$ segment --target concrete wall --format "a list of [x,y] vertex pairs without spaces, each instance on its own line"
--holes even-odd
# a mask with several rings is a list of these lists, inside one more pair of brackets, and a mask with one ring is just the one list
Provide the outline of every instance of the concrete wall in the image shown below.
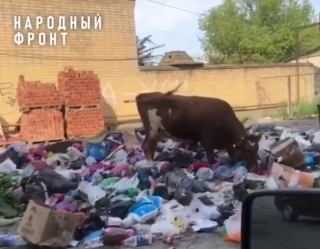
[[[137,118],[137,111],[134,103],[130,103],[138,93],[150,91],[168,91],[181,82],[185,83],[179,93],[187,95],[197,95],[217,97],[227,100],[237,109],[248,109],[275,106],[286,101],[288,97],[287,75],[295,75],[294,65],[288,64],[280,64],[262,67],[258,66],[224,66],[208,67],[198,70],[176,70],[172,68],[139,68],[137,64],[136,41],[134,17],[134,1],[124,0],[100,0],[86,1],[82,0],[63,2],[59,0],[44,1],[40,0],[18,0],[14,2],[1,0],[3,13],[0,17],[0,29],[2,36],[0,43],[0,116],[2,122],[13,124],[17,122],[20,115],[15,96],[18,77],[21,73],[28,80],[40,80],[44,82],[57,82],[57,72],[62,70],[67,66],[73,66],[77,70],[93,70],[101,77],[101,85],[104,98],[103,106],[107,122],[118,120],[128,120]],[[102,30],[68,30],[67,46],[58,45],[54,47],[48,45],[18,46],[14,44],[13,15],[31,16],[35,23],[35,16],[54,16],[58,21],[58,16],[94,16],[98,13],[102,16],[103,24]],[[300,70],[304,74],[300,80],[301,84],[299,93],[301,97],[311,98],[314,94],[313,65],[303,64]],[[295,77],[292,77],[293,97],[296,93]],[[43,28],[32,32],[52,32]]]

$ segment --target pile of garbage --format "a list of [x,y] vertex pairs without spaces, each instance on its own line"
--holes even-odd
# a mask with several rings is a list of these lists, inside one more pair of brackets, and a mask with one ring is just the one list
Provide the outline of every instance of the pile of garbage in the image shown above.
[[[109,133],[100,143],[93,143],[77,141],[65,141],[50,145],[29,148],[24,144],[13,144],[0,154],[0,227],[20,221],[16,234],[4,235],[0,236],[0,246],[18,246],[29,244],[57,247],[76,247],[82,244],[88,249],[103,246],[137,246],[148,245],[160,240],[170,245],[187,233],[218,233],[227,241],[240,242],[241,232],[241,202],[248,193],[257,189],[296,188],[307,188],[320,187],[320,131],[302,132],[269,125],[255,125],[248,128],[248,133],[262,134],[258,152],[262,169],[260,174],[248,173],[245,162],[239,162],[231,166],[229,156],[223,152],[217,153],[216,161],[213,165],[208,164],[204,150],[196,144],[177,143],[171,140],[158,143],[156,156],[153,163],[147,162],[140,145],[126,145],[123,133]],[[144,135],[143,129],[136,129],[136,135],[139,141]]]

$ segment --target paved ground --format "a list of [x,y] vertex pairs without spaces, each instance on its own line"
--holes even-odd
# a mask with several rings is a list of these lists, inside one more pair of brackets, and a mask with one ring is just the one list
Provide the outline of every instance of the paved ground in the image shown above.
[[319,129],[319,123],[318,118],[311,118],[313,119],[295,120],[287,121],[283,121],[271,122],[271,124],[280,125],[278,126],[283,126],[291,128],[296,128],[305,131],[312,129]]
[[[290,241],[293,236],[298,240],[308,237],[309,233],[307,229],[310,225],[296,225],[284,223],[281,216],[273,207],[273,200],[267,199],[263,200],[259,201],[259,205],[254,212],[258,218],[255,218],[255,224],[259,227],[255,235],[256,240],[253,249],[256,249],[258,244],[264,248],[269,249],[273,247],[269,242],[277,239],[279,247],[280,245],[280,241],[284,241],[281,245],[279,248],[290,248],[295,248],[291,246],[298,243],[286,243]],[[220,249],[231,249],[240,248],[239,244],[224,242],[220,236],[216,234],[195,234],[185,237],[180,240],[176,240],[174,247],[177,249],[207,249],[211,248]],[[274,123],[277,125],[282,125],[288,127],[297,128],[303,130],[318,129],[318,121],[315,119],[308,119],[310,120],[288,121]],[[126,132],[126,137],[130,142],[134,142],[133,133],[134,127],[126,125],[118,128],[122,131]],[[167,249],[171,246],[159,242],[152,245],[154,248],[161,249]],[[1,234],[12,233],[16,231],[16,226],[9,228],[1,229]],[[101,135],[93,140],[100,140],[105,135]],[[262,229],[268,225],[269,229]],[[299,237],[295,237],[298,233]],[[270,231],[274,232],[271,235]]]
[[251,248],[254,249],[268,249],[272,248],[277,249],[299,249],[306,248],[304,249],[319,248],[318,241],[320,230],[320,220],[315,218],[301,217],[297,222],[291,223],[283,220],[280,212],[278,212],[273,204],[273,197],[262,197],[255,200],[253,204],[253,223],[252,232],[253,230]]

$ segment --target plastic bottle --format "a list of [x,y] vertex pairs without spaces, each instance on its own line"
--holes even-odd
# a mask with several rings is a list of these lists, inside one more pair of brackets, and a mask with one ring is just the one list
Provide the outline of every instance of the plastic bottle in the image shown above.
[[105,226],[108,227],[121,227],[122,223],[122,219],[117,217],[109,217],[109,216],[105,218]]
[[103,244],[107,246],[119,246],[122,244],[122,240],[123,241],[134,235],[134,231],[131,229],[127,229],[112,227],[108,227],[110,228],[106,228],[103,237]]
[[134,226],[133,229],[134,229],[136,234],[138,235],[147,234],[150,232],[151,226],[152,225],[146,224],[138,224]]
[[152,244],[153,240],[154,242],[154,237],[150,232],[149,234],[141,235],[137,235],[130,237],[122,242],[122,245],[132,247],[134,247],[148,245]]
[[27,244],[27,242],[19,235],[1,235],[0,238],[0,246],[22,246]]

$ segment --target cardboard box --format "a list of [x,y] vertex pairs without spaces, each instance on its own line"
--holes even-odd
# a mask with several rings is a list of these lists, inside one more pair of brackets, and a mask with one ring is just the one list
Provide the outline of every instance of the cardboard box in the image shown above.
[[82,220],[82,217],[78,214],[74,214],[55,210],[48,206],[43,205],[35,202],[34,201],[30,201],[26,211],[18,228],[18,234],[25,238],[30,242],[36,245],[42,246],[63,247],[67,247],[72,240],[75,230]]
[[278,162],[285,165],[293,168],[297,168],[301,166],[305,163],[305,156],[300,149],[298,143],[292,138],[289,139],[279,144],[275,147],[271,149],[271,153],[277,157],[278,157]]

